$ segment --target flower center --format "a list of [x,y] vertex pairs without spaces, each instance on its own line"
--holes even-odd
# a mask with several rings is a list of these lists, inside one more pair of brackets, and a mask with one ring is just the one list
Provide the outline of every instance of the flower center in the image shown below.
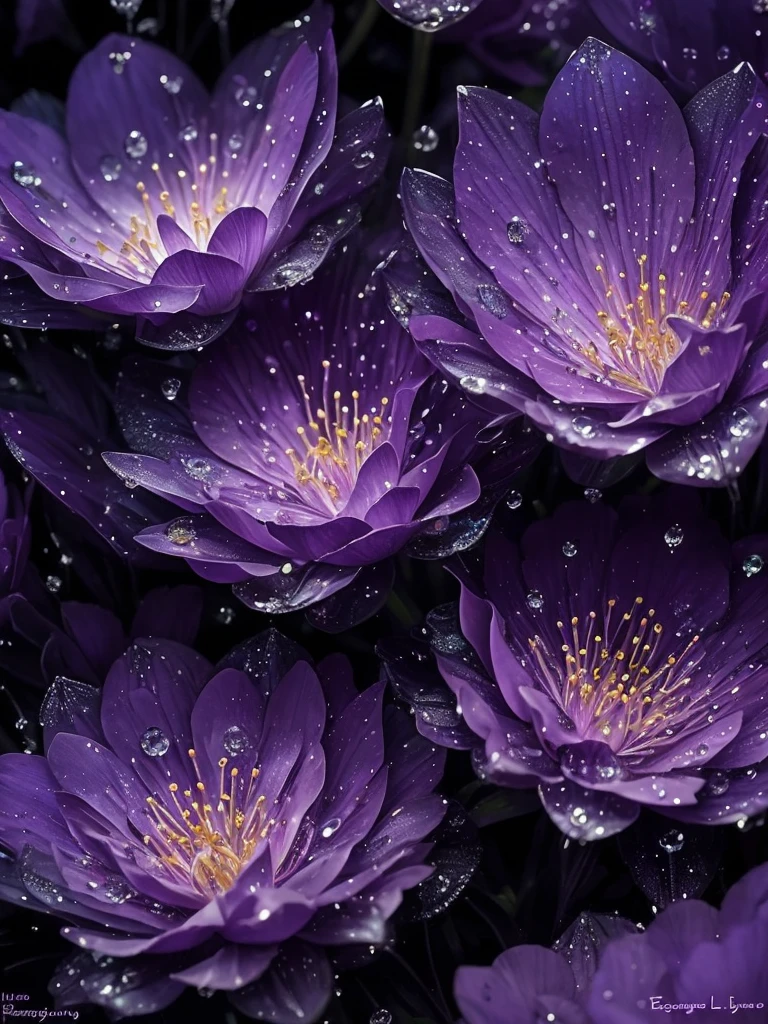
[[389,401],[387,397],[381,398],[377,407],[367,411],[361,410],[359,390],[351,391],[351,404],[343,403],[342,394],[339,390],[330,391],[330,361],[323,360],[322,404],[313,409],[312,398],[307,390],[305,375],[298,375],[298,380],[304,401],[307,423],[296,428],[301,447],[286,449],[299,484],[312,489],[329,511],[334,514],[345,503],[353,488],[362,464],[381,442],[387,438],[389,422],[385,416]]
[[663,648],[664,626],[655,620],[655,609],[643,610],[643,597],[637,597],[631,609],[623,614],[616,612],[616,599],[609,599],[601,626],[594,610],[582,619],[573,616],[568,622],[558,621],[557,626],[563,640],[557,656],[539,635],[528,641],[541,680],[553,698],[587,739],[598,739],[625,755],[649,754],[652,743],[669,736],[674,720],[681,708],[686,707],[686,726],[693,724],[699,713],[691,711],[692,702],[688,689],[697,659],[691,656],[700,638],[696,634],[677,654],[665,654]]
[[711,327],[722,313],[730,297],[727,291],[717,300],[711,300],[709,292],[702,290],[693,301],[674,298],[669,292],[669,284],[666,274],[660,272],[654,281],[647,273],[648,256],[643,255],[638,258],[639,275],[635,296],[625,271],[620,271],[618,282],[610,282],[602,265],[598,264],[595,268],[602,281],[606,303],[605,308],[596,313],[604,340],[576,346],[576,352],[589,363],[588,368],[627,390],[646,396],[657,394],[661,387],[666,370],[680,350],[680,341],[667,320],[670,315],[681,316],[706,329]]
[[155,819],[155,833],[144,835],[143,842],[157,854],[160,863],[178,881],[191,884],[198,892],[209,897],[228,890],[253,855],[259,843],[266,838],[275,821],[265,817],[265,796],[257,795],[253,787],[259,775],[259,769],[252,767],[246,788],[237,767],[232,767],[226,772],[228,758],[222,757],[219,761],[220,777],[217,795],[210,794],[201,778],[194,749],[188,749],[197,779],[194,788],[181,790],[176,782],[169,783],[169,798],[166,803],[151,796],[146,801]]

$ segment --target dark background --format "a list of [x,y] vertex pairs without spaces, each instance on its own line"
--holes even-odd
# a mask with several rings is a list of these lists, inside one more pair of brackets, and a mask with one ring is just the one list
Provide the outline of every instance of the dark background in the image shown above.
[[[717,903],[728,886],[750,868],[768,858],[768,835],[759,820],[744,830],[673,828],[685,838],[679,851],[665,852],[672,822],[648,814],[623,837],[585,846],[565,840],[529,794],[496,794],[476,781],[466,757],[450,753],[443,791],[460,802],[482,829],[456,812],[453,827],[439,836],[435,854],[443,884],[427,886],[409,896],[397,922],[397,943],[371,962],[339,976],[338,992],[324,1019],[337,1024],[389,1024],[381,1010],[389,1011],[395,1024],[454,1021],[457,1012],[450,995],[454,969],[463,962],[488,963],[505,947],[522,942],[552,943],[582,910],[617,912],[646,924],[670,898],[702,894]],[[418,629],[430,608],[455,598],[458,589],[441,564],[403,560],[394,597],[383,611],[350,634],[333,638],[310,629],[299,614],[278,619],[274,625],[304,644],[314,656],[341,649],[354,660],[359,685],[368,685],[380,674],[374,648],[377,639]],[[31,87],[64,99],[69,77],[81,53],[108,33],[126,28],[107,0],[69,0],[68,8],[74,30],[72,40],[41,43],[14,57],[14,4],[0,0],[0,105],[7,106]],[[358,103],[381,94],[395,137],[401,130],[413,44],[412,33],[381,10],[371,33],[341,70],[341,91]],[[31,1007],[51,1005],[45,988],[57,961],[72,948],[59,936],[60,921],[0,906],[0,991],[29,993]],[[222,66],[222,39],[208,16],[208,0],[186,0],[185,27],[180,21],[178,0],[144,0],[135,23],[142,36],[175,50],[212,85]],[[452,89],[464,77],[511,90],[477,67],[458,46],[434,44],[428,80],[418,122],[438,127],[441,141],[433,153],[416,157],[432,169],[449,169],[453,138]],[[227,589],[195,581],[206,588],[206,607],[199,649],[214,662],[234,644],[268,626],[269,620],[238,605]],[[524,499],[519,510],[500,509],[513,532],[562,501],[582,492],[563,475],[554,452],[546,451],[518,485]],[[758,456],[740,484],[740,498],[726,493],[707,494],[706,501],[731,537],[765,527],[765,460]],[[34,510],[35,531],[32,558],[44,579],[52,571],[62,578],[61,599],[94,600],[93,588],[75,562],[62,569],[61,546],[52,541],[51,507],[38,498]],[[304,10],[302,2],[238,0],[231,15],[229,41],[233,52],[258,35]],[[0,743],[3,750],[18,749],[35,733],[35,708],[41,696],[5,681],[9,692],[0,692]],[[237,1016],[222,996],[205,999],[189,992],[169,1009],[148,1019],[154,1024],[196,1020],[236,1022]],[[116,610],[128,620],[136,586],[141,593],[172,575],[128,581],[123,568],[105,561],[101,567]],[[342,50],[366,3],[335,1],[337,50]],[[611,496],[653,486],[642,469],[611,491]],[[94,356],[107,376],[114,374],[118,356],[100,348]],[[81,1019],[104,1021],[101,1010],[81,1009]],[[64,541],[82,527],[55,524]],[[398,167],[391,168],[388,195],[394,196]],[[20,706],[31,724],[17,729]],[[61,335],[56,344],[76,345],[76,337]],[[19,477],[15,463],[2,461],[9,475]],[[535,104],[541,95],[528,90],[524,98]],[[156,19],[157,34],[147,25],[145,19]]]

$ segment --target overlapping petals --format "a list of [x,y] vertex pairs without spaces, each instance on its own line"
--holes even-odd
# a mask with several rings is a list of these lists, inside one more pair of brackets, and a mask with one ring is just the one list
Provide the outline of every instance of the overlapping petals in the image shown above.
[[709,824],[742,821],[768,807],[768,709],[765,698],[764,603],[766,599],[768,540],[754,537],[730,547],[689,496],[673,491],[658,500],[628,499],[616,513],[603,504],[569,503],[527,531],[518,545],[497,532],[487,537],[484,565],[479,574],[461,571],[460,622],[444,614],[430,618],[431,644],[443,684],[401,646],[382,648],[399,691],[415,705],[419,730],[435,742],[470,750],[479,776],[504,786],[537,787],[550,818],[570,837],[593,840],[618,832],[636,820],[642,805],[679,820]]
[[[549,91],[541,117],[518,102],[483,89],[459,90],[461,134],[454,165],[454,185],[422,172],[406,172],[402,192],[407,223],[428,265],[454,297],[456,313],[431,312],[428,303],[412,303],[411,331],[429,357],[477,398],[527,413],[558,445],[594,460],[645,452],[654,471],[664,478],[705,486],[721,485],[739,474],[764,434],[768,407],[764,364],[765,277],[761,203],[766,184],[763,141],[768,105],[753,71],[744,64],[705,88],[682,112],[656,79],[635,62],[595,40],[588,40],[570,60]],[[423,278],[413,277],[411,292],[423,292]]]
[[[278,302],[253,307],[251,317],[232,328],[191,373],[177,377],[178,395],[170,405],[162,390],[167,367],[141,360],[126,366],[117,400],[123,431],[134,453],[107,452],[106,462],[122,479],[166,497],[188,514],[139,532],[137,541],[155,551],[182,557],[204,577],[234,584],[237,595],[253,608],[280,613],[325,602],[314,617],[318,625],[337,630],[374,612],[388,595],[394,555],[425,532],[438,541],[452,528],[452,517],[476,504],[482,490],[469,458],[478,454],[475,436],[485,420],[468,407],[460,393],[439,380],[393,317],[363,252],[352,248],[333,270]],[[494,454],[491,471],[503,479],[527,461],[539,442],[520,426],[511,440],[485,447]],[[486,508],[483,521],[462,545],[477,537],[488,521]],[[329,606],[327,600],[344,589],[344,598]]]
[[[442,773],[442,755],[414,733],[406,715],[383,709],[381,685],[357,695],[345,663],[334,657],[314,671],[301,651],[275,634],[266,634],[236,649],[216,670],[191,649],[167,640],[136,640],[109,669],[103,689],[59,678],[45,701],[46,756],[7,755],[0,760],[0,838],[12,857],[2,860],[2,897],[67,919],[64,935],[93,954],[87,964],[77,956],[61,978],[78,975],[79,1003],[85,994],[123,1016],[168,1006],[186,984],[230,992],[237,1008],[260,1019],[283,1021],[290,1012],[314,1022],[329,999],[332,977],[326,947],[382,944],[403,892],[429,876],[424,838],[442,819],[445,803],[432,792]],[[95,986],[116,958],[121,967],[119,984]],[[66,1005],[69,982],[55,981],[52,988]],[[162,994],[157,991],[158,969],[167,978]]]
[[768,869],[763,865],[753,870],[729,890],[720,910],[698,900],[679,901],[664,910],[644,932],[619,919],[585,915],[557,942],[554,950],[528,944],[507,950],[489,967],[463,967],[456,973],[455,993],[465,1024],[502,1024],[509,1019],[509,1006],[514,1004],[520,1024],[552,1019],[577,1024],[644,1024],[658,1012],[676,1024],[695,1018],[714,1024],[726,1014],[739,1014],[758,1022],[764,1014],[766,985],[768,981]]
[[7,168],[0,182],[0,201],[3,207],[0,258],[28,276],[7,280],[2,308],[6,321],[22,325],[71,326],[74,303],[86,324],[95,312],[109,318],[136,317],[139,339],[160,348],[193,348],[212,340],[231,322],[245,291],[290,287],[306,279],[357,220],[358,209],[352,200],[377,179],[386,160],[387,146],[380,102],[371,102],[336,122],[336,68],[329,9],[319,2],[301,17],[246,47],[226,69],[210,97],[191,69],[167,51],[143,40],[111,35],[81,61],[70,84],[65,138],[38,120],[2,112],[2,159]]

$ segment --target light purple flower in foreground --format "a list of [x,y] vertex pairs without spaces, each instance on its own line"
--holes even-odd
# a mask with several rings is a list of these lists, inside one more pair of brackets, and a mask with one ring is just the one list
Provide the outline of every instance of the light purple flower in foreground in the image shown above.
[[432,873],[425,860],[431,846],[422,840],[443,818],[445,802],[432,791],[442,776],[443,755],[416,734],[406,714],[382,706],[382,684],[357,694],[345,659],[333,655],[313,670],[302,651],[276,634],[265,634],[233,651],[216,669],[188,647],[163,639],[136,640],[108,672],[102,689],[58,676],[43,703],[46,756],[8,754],[0,758],[0,841],[11,856],[0,859],[0,897],[65,918],[64,935],[89,954],[74,956],[51,988],[63,1005],[94,1001],[121,1015],[149,1013],[169,1005],[187,985],[226,992],[241,1011],[267,1021],[316,1020],[331,995],[330,951],[382,945],[402,894]]
[[[575,53],[550,88],[540,116],[521,103],[485,89],[459,89],[460,138],[454,162],[454,186],[426,172],[406,171],[402,189],[406,221],[425,259],[456,301],[453,316],[415,309],[409,326],[427,356],[480,401],[526,413],[557,444],[590,460],[644,454],[654,474],[700,486],[719,486],[738,476],[760,442],[768,422],[768,366],[763,329],[768,291],[768,235],[764,229],[764,204],[768,188],[767,99],[752,69],[743,64],[702,90],[683,111],[652,74],[627,57],[592,38]],[[417,296],[424,280],[415,276],[411,290]]]
[[736,1013],[749,1024],[763,1024],[768,1002],[768,865],[762,865],[745,876],[728,891],[720,911],[699,900],[680,900],[669,906],[643,932],[619,919],[586,914],[551,948],[525,944],[504,951],[490,967],[460,967],[455,977],[455,992],[464,1024],[508,1024],[510,1005],[516,1006],[515,1024],[539,1024],[545,1020],[568,1024],[645,1024],[657,1018],[680,1024],[693,1020],[715,1024]]
[[1,306],[6,320],[24,326],[74,326],[100,313],[106,318],[136,317],[139,339],[158,347],[192,348],[213,340],[233,318],[245,291],[291,287],[310,276],[336,242],[355,224],[359,212],[352,200],[377,178],[386,162],[387,144],[380,102],[370,102],[336,122],[337,74],[329,8],[317,2],[307,13],[249,45],[229,64],[210,97],[191,69],[172,54],[147,41],[109,35],[76,67],[68,94],[66,139],[40,121],[0,111],[0,260],[7,262]]

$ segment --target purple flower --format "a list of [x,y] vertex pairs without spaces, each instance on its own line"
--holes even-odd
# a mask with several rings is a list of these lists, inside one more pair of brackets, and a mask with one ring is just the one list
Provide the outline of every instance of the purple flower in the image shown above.
[[430,267],[455,297],[454,315],[412,315],[409,326],[425,353],[478,399],[526,413],[556,444],[594,460],[645,452],[650,469],[660,477],[705,486],[720,485],[737,476],[758,446],[768,421],[768,361],[765,350],[766,246],[763,218],[768,144],[763,137],[768,103],[752,70],[745,64],[703,89],[682,112],[656,79],[635,62],[595,40],[588,40],[573,56],[550,89],[540,117],[521,103],[484,89],[459,89],[460,137],[454,164],[454,186],[425,172],[406,171],[402,192],[408,226]]
[[431,616],[432,647],[447,694],[423,662],[408,660],[400,647],[386,659],[400,691],[414,703],[419,731],[435,742],[470,750],[479,776],[504,786],[537,787],[545,809],[561,830],[571,837],[590,840],[617,833],[635,821],[643,805],[678,820],[707,824],[743,821],[768,806],[768,691],[765,667],[768,537],[752,537],[730,547],[701,511],[695,495],[674,489],[657,499],[627,499],[617,513],[602,503],[570,502],[528,529],[518,545],[497,531],[488,535],[479,572],[461,571],[460,629],[447,615]]
[[[41,320],[51,326],[70,326],[93,310],[111,319],[136,316],[139,339],[161,348],[192,348],[209,342],[231,322],[245,291],[279,289],[304,281],[357,219],[359,209],[350,201],[379,177],[388,150],[380,102],[371,102],[336,122],[336,68],[329,8],[318,2],[304,15],[246,47],[226,69],[211,98],[191,70],[170,53],[146,41],[111,35],[81,61],[73,76],[68,95],[66,139],[40,121],[0,112],[2,162],[0,257],[28,276],[7,281],[2,306],[19,309],[5,319],[23,325]],[[34,302],[30,279],[40,294]]]
[[0,761],[0,839],[13,858],[0,861],[2,897],[67,919],[64,935],[90,955],[76,956],[51,987],[64,1004],[93,1000],[122,1015],[146,1013],[168,1006],[187,985],[228,992],[238,1010],[269,1021],[316,1020],[331,995],[332,975],[327,948],[379,946],[388,937],[388,923],[404,892],[430,875],[424,838],[444,816],[444,802],[433,791],[442,774],[442,755],[415,734],[406,715],[383,707],[381,684],[357,695],[345,659],[333,655],[313,671],[302,651],[275,634],[265,634],[239,647],[216,669],[190,649],[171,641],[137,640],[109,670],[103,689],[59,678],[44,704],[46,756],[5,755]]
[[676,1024],[693,1019],[715,1024],[726,1014],[743,1013],[746,1020],[763,1021],[768,978],[768,864],[752,870],[729,890],[720,910],[698,900],[679,900],[659,914],[645,931],[637,931],[629,923],[586,914],[552,950],[532,945],[515,947],[502,953],[491,967],[460,967],[455,977],[455,993],[465,1024],[505,1024],[509,1019],[509,1005],[515,1005],[518,1024],[535,1024],[546,1019],[572,1024],[647,1024],[657,1011]]
[[621,46],[655,70],[683,95],[690,96],[741,61],[749,61],[759,76],[764,79],[768,73],[768,6],[760,0],[735,0],[727,5],[714,0],[589,0],[592,10]]
[[[235,594],[254,609],[281,613],[326,601],[316,612],[315,623],[334,630],[372,614],[387,597],[392,577],[392,556],[424,534],[437,539],[450,530],[453,516],[473,506],[481,494],[480,481],[466,459],[476,450],[475,435],[485,421],[468,408],[461,394],[436,378],[407,333],[389,313],[367,254],[351,247],[346,256],[307,286],[252,309],[252,318],[233,327],[190,373],[173,376],[175,401],[167,401],[168,366],[142,361],[126,367],[117,401],[125,438],[138,454],[107,452],[104,460],[121,477],[169,499],[186,512],[182,517],[141,531],[136,540],[152,550],[185,558],[205,578],[235,584]],[[519,467],[538,443],[520,430],[519,436],[495,449],[497,462]],[[325,600],[348,587],[335,603]]]

